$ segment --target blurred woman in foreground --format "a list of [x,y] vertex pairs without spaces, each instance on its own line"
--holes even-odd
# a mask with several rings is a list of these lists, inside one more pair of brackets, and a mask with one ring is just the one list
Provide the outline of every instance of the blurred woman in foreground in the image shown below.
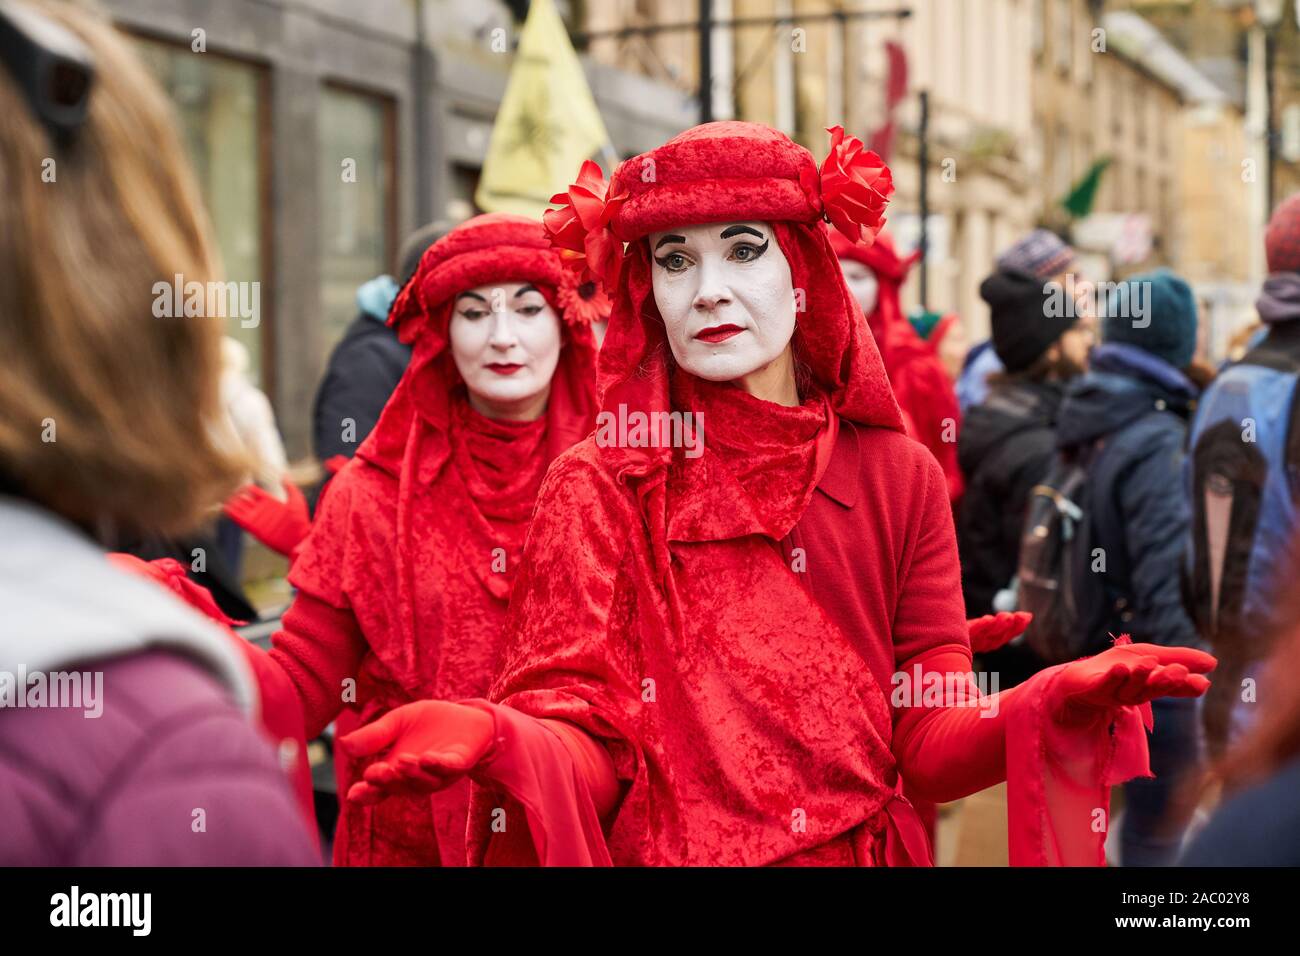
[[0,220],[0,542],[0,605],[0,865],[312,864],[312,843],[271,749],[249,722],[257,697],[251,674],[229,637],[156,585],[115,568],[104,558],[103,543],[123,535],[176,534],[192,530],[238,481],[239,467],[219,454],[211,440],[218,409],[219,320],[203,317],[154,318],[153,286],[178,274],[202,282],[218,277],[206,221],[163,94],[110,26],[67,4],[48,2],[0,9],[7,58],[0,80],[0,180],[7,185]]

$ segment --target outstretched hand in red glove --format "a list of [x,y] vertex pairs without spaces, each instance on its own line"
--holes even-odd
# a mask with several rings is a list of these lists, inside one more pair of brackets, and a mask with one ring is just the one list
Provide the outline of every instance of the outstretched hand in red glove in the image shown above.
[[233,521],[273,551],[291,557],[294,551],[310,532],[311,522],[306,499],[296,485],[286,478],[282,483],[288,499],[282,502],[255,484],[247,484],[224,503],[223,510]]
[[1117,707],[1141,704],[1145,723],[1151,727],[1149,701],[1161,697],[1195,697],[1204,694],[1211,682],[1203,675],[1217,667],[1217,658],[1194,648],[1134,643],[1125,635],[1117,639],[1114,646],[1101,653],[1065,665],[1049,691],[1053,716],[1064,726],[1085,726],[1108,716]]
[[339,739],[338,744],[351,758],[357,759],[384,753],[385,757],[374,762],[364,771],[363,778],[349,789],[347,799],[363,805],[370,805],[392,796],[426,793],[446,788],[478,766],[494,747],[494,722],[491,714],[472,706],[441,700],[424,700],[395,708],[371,723]]
[[989,653],[1005,645],[1023,633],[1034,619],[1030,612],[1004,612],[967,620],[967,625],[972,654]]

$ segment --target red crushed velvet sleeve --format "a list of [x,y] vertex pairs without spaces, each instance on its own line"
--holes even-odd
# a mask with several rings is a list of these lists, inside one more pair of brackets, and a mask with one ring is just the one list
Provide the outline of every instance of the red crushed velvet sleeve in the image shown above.
[[314,739],[337,716],[343,705],[343,680],[350,678],[355,680],[367,647],[355,617],[350,610],[336,608],[301,590],[282,619],[282,629],[273,636],[270,657],[278,664],[294,685],[301,703],[307,739]]
[[1103,842],[1109,815],[1109,786],[1148,773],[1146,736],[1138,707],[1118,707],[1108,720],[1083,728],[1062,726],[1050,713],[1050,689],[1064,664],[1044,671],[1011,690],[983,697],[973,674],[961,600],[959,565],[950,511],[940,469],[935,463],[930,471],[923,515],[895,615],[896,672],[890,694],[895,713],[892,748],[910,794],[936,803],[954,800],[1007,780],[1010,860],[1012,865],[1103,865]]
[[908,539],[902,558],[903,569],[892,624],[895,667],[901,668],[905,661],[939,651],[971,654],[962,595],[959,558],[946,480],[938,463],[931,455],[924,455],[924,476],[917,475],[923,491],[909,518]]

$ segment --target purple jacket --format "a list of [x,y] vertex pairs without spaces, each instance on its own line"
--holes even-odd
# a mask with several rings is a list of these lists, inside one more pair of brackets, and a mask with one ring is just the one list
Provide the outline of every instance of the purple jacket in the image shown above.
[[110,566],[90,541],[54,517],[9,498],[0,500],[0,688],[0,865],[314,865],[320,863],[275,754],[248,719],[254,698],[250,676],[229,638],[153,583],[136,579]]

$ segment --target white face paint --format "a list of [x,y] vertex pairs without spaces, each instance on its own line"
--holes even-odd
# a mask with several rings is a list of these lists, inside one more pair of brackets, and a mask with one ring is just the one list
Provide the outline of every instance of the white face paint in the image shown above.
[[862,263],[848,259],[839,259],[840,265],[848,288],[860,306],[864,316],[870,316],[876,306],[878,298],[878,281],[874,271]]
[[649,235],[654,295],[676,363],[685,371],[709,381],[733,381],[766,366],[783,354],[792,337],[796,323],[795,300],[790,268],[769,224],[761,222],[722,223],[677,228]]
[[515,418],[537,418],[544,408],[563,342],[558,317],[541,293],[529,283],[507,282],[472,289],[460,294],[454,302],[449,334],[453,360],[469,391],[472,405],[490,417]]

